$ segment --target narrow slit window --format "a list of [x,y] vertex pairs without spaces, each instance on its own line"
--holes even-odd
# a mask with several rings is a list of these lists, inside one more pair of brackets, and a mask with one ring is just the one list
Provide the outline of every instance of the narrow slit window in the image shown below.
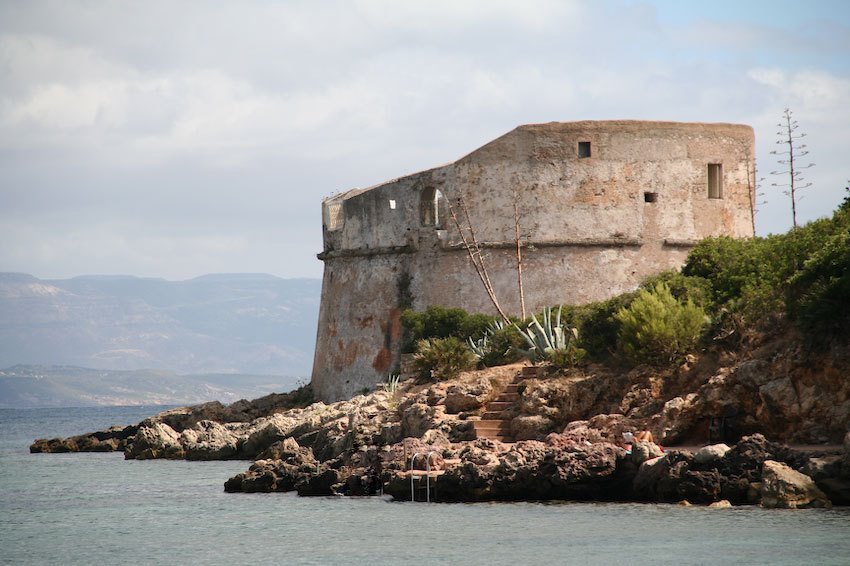
[[723,199],[723,187],[722,164],[708,164],[707,168],[708,186],[708,198],[713,199]]
[[591,157],[591,142],[587,141],[579,141],[578,144],[578,158],[587,158]]
[[396,200],[392,199],[389,199],[389,207],[391,210],[395,210],[396,208]]
[[647,203],[653,203],[657,202],[658,198],[658,193],[652,192],[644,192],[644,201]]

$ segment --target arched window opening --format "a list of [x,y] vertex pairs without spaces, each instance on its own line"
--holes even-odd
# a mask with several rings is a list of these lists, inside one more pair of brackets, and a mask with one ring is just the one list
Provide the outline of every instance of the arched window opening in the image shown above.
[[325,203],[324,208],[324,225],[328,231],[335,231],[341,229],[344,223],[343,208],[342,202],[335,202]]
[[433,227],[443,230],[447,214],[447,204],[443,193],[438,189],[432,187],[428,187],[422,192],[420,204],[420,215],[421,225],[425,227]]

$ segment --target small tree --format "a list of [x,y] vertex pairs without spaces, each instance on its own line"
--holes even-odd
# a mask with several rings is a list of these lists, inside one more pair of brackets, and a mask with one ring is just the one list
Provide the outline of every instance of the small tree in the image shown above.
[[705,312],[689,300],[683,304],[676,300],[665,283],[659,283],[650,290],[641,290],[629,306],[618,311],[615,317],[620,325],[619,338],[621,350],[632,361],[638,363],[666,364],[678,361],[696,345],[706,321]]
[[783,167],[776,171],[771,172],[772,175],[787,176],[788,182],[775,182],[771,185],[783,189],[784,193],[791,197],[793,228],[798,228],[796,206],[798,198],[797,192],[811,186],[811,182],[805,182],[802,176],[802,170],[812,167],[814,163],[800,165],[799,160],[809,153],[805,144],[800,143],[801,139],[805,137],[806,133],[797,133],[799,126],[798,122],[793,119],[792,113],[789,108],[785,108],[782,120],[776,125],[780,128],[777,134],[779,138],[775,144],[782,146],[783,150],[775,150],[770,153],[778,156],[778,163]]
[[421,377],[427,379],[431,378],[440,381],[451,379],[455,377],[462,371],[473,369],[476,365],[477,359],[465,343],[457,338],[451,336],[446,338],[433,338],[418,341],[414,358],[414,365]]

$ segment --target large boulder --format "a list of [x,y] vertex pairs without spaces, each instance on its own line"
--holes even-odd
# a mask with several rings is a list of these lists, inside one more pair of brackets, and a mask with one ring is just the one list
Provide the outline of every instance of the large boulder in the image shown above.
[[531,415],[529,416],[519,416],[511,420],[510,428],[512,437],[516,440],[535,440],[543,438],[551,431],[553,424],[552,420],[547,417],[540,415]]
[[294,438],[287,438],[277,442],[265,450],[259,455],[258,459],[281,460],[294,464],[308,463],[315,464],[315,458],[311,449],[307,447],[300,446]]
[[690,393],[684,396],[677,396],[665,402],[656,418],[656,428],[661,431],[660,440],[666,444],[675,444],[691,432],[701,415],[700,410],[702,399],[695,393]]
[[72,437],[68,438],[36,439],[29,447],[30,453],[62,453],[75,452],[79,451],[77,441]]
[[489,380],[483,377],[476,380],[466,382],[462,382],[449,386],[446,390],[444,403],[446,414],[457,414],[463,412],[474,411],[483,407],[493,392],[493,387]]
[[438,426],[437,412],[435,408],[423,403],[414,403],[405,409],[402,414],[401,425],[401,429],[403,437],[409,437],[420,438],[427,431]]
[[[625,492],[618,471],[618,463],[625,451],[611,444],[576,442],[568,435],[550,434],[545,441],[523,441],[508,445],[489,440],[480,439],[465,446],[458,455],[460,463],[452,466],[441,476],[436,479],[435,498],[442,501],[462,501],[550,499],[616,499]],[[409,498],[409,486],[402,481],[403,476],[399,476],[386,490],[395,497]]]
[[38,439],[30,446],[30,453],[92,452],[100,452],[122,450],[126,448],[127,443],[137,432],[139,426],[133,425],[127,426],[114,426],[104,430],[66,438]]
[[298,495],[303,496],[325,496],[337,494],[337,488],[342,488],[348,476],[340,471],[332,468],[324,468],[320,473],[311,475],[303,480],[297,483],[296,488]]
[[159,422],[150,422],[139,427],[132,441],[125,450],[125,459],[154,459],[158,458],[175,459],[180,459],[184,457],[184,453],[179,434],[167,424]]
[[643,462],[660,457],[664,454],[659,446],[652,442],[647,442],[635,441],[632,445],[630,459],[636,466],[640,466]]
[[790,508],[831,507],[831,502],[810,477],[794,470],[785,464],[771,460],[766,460],[763,465],[761,488],[761,505],[766,508]]
[[798,471],[810,477],[817,482],[823,479],[830,478],[836,478],[840,476],[842,465],[842,457],[837,454],[832,456],[810,457],[803,467]]
[[655,497],[657,501],[672,502],[684,500],[694,503],[709,503],[720,500],[722,476],[716,469],[700,469],[694,465],[693,456],[686,452],[678,452],[667,455],[666,469],[662,469],[662,473],[655,487]]
[[255,458],[260,453],[279,441],[284,439],[297,424],[297,419],[283,414],[277,414],[270,417],[261,418],[253,422],[246,439],[240,448],[240,456],[247,458]]
[[761,386],[758,391],[759,396],[763,404],[761,408],[761,412],[769,411],[773,418],[778,418],[793,419],[799,417],[801,413],[800,399],[792,381],[788,376],[782,378],[773,380]]
[[598,414],[585,421],[572,421],[563,429],[563,434],[570,436],[574,440],[580,437],[590,443],[605,442],[617,444],[623,441],[623,432],[645,429],[641,421],[629,418],[624,415],[616,413],[609,414]]
[[298,484],[309,481],[311,477],[319,474],[322,469],[309,448],[299,446],[295,440],[290,437],[271,446],[266,452],[275,457],[255,461],[247,471],[236,475],[225,482],[225,491],[232,492],[266,492],[279,491],[283,492],[295,490]]
[[731,449],[729,446],[723,443],[722,443],[701,447],[694,455],[694,460],[696,464],[704,465],[722,459]]
[[237,445],[240,439],[233,429],[213,421],[205,420],[197,423],[193,428],[184,430],[180,438],[184,448],[186,460],[220,460],[234,458],[237,454]]
[[639,500],[654,501],[657,499],[657,486],[663,477],[665,477],[669,471],[671,463],[668,455],[666,455],[644,461],[640,465],[632,483],[632,497]]
[[718,468],[724,476],[742,478],[748,482],[753,483],[761,481],[762,464],[767,460],[773,460],[791,464],[795,467],[801,467],[803,463],[802,458],[783,445],[769,441],[762,434],[755,434],[742,439],[718,461],[708,465]]
[[770,366],[766,361],[759,359],[753,359],[744,361],[737,365],[734,376],[738,383],[750,390],[757,390],[762,386],[771,381],[773,377],[770,370]]

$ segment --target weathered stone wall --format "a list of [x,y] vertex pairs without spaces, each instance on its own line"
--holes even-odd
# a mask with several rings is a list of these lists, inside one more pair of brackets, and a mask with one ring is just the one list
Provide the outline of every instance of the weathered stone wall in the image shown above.
[[[755,143],[751,127],[741,125],[616,121],[539,124],[520,127],[451,164],[330,198],[323,203],[325,273],[312,383],[317,394],[327,400],[341,399],[385,379],[398,360],[400,310],[408,305],[421,310],[432,304],[461,307],[470,311],[493,312],[448,212],[448,201],[463,220],[458,198],[464,202],[479,241],[485,249],[488,271],[503,308],[513,313],[520,311],[516,281],[513,202],[517,199],[524,250],[524,282],[527,305],[531,310],[558,303],[580,303],[602,299],[635,288],[643,278],[666,268],[680,266],[691,246],[702,237],[721,235],[744,237],[753,235],[749,185]],[[722,198],[709,198],[709,163],[722,167]],[[590,157],[579,157],[579,142],[590,142]],[[434,195],[438,190],[445,198],[435,204]]]

